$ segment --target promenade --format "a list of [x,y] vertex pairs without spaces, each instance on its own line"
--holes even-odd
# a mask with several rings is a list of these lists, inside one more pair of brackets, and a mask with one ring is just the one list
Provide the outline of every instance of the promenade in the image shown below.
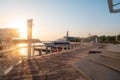
[[[102,55],[100,54],[88,54],[89,50],[95,50],[97,49],[96,48],[92,46],[88,47],[83,47],[76,49],[63,52],[59,53],[55,53],[39,56],[37,56],[30,60],[25,60],[14,67],[14,69],[7,75],[6,75],[4,80],[120,80],[120,70],[119,72],[120,67],[119,60],[118,56],[120,56],[118,53],[117,56],[118,55],[115,60],[112,58],[105,60],[102,61],[103,57],[101,56],[108,56],[107,58],[109,57],[108,52],[104,49],[98,49],[96,50],[100,50],[102,51]],[[110,62],[112,62],[108,64],[106,61]],[[110,53],[112,54],[110,55],[115,55],[115,54]],[[114,66],[114,65],[118,65],[119,66]],[[106,57],[103,58],[106,59]]]

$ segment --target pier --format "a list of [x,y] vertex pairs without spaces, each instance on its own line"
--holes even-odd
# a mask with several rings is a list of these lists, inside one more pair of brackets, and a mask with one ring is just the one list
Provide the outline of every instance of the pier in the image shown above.
[[[47,62],[44,62],[44,60],[46,61],[47,56],[52,57],[54,57],[54,55],[56,56],[60,54],[65,53],[69,51],[70,52],[72,50],[78,49],[80,46],[80,44],[74,44],[74,47],[73,44],[68,46],[63,46],[62,44],[62,46],[64,50],[60,51],[57,50],[56,52],[51,52],[41,55],[43,54],[36,56],[33,54],[31,57],[31,59],[27,59],[27,57],[25,58],[22,56],[19,50],[23,48],[27,48],[27,46],[16,48],[18,47],[16,47],[12,49],[4,50],[0,52],[0,78],[1,80],[5,78],[6,79],[13,79],[9,77],[9,76],[14,69],[17,69],[15,68],[19,66],[21,69],[20,70],[21,72],[22,68],[24,69],[24,67],[27,67],[31,65],[33,68],[33,70],[35,66],[35,68],[40,66],[38,66],[39,64],[37,61],[39,61],[36,59],[40,59],[41,62],[41,57],[43,57],[43,61],[46,65],[49,65],[45,63]],[[34,65],[34,61],[36,65],[36,62],[37,62],[37,65],[32,66],[32,62]],[[57,63],[56,61],[56,64],[60,65],[63,63]],[[31,46],[35,48],[36,47],[38,47],[38,44],[37,46],[33,45],[35,46]],[[39,45],[40,48],[44,47],[46,46],[41,46]],[[31,64],[29,65],[26,63],[30,62]],[[68,49],[68,47],[71,47],[72,46],[72,48]],[[59,46],[56,46],[56,50],[57,48]],[[23,64],[23,67],[21,67],[22,66]],[[35,50],[34,48],[33,50]],[[60,62],[59,60],[58,62]],[[34,51],[33,52],[34,54]]]
[[[118,53],[111,52],[107,51],[107,45],[103,48],[99,48],[99,45],[95,46],[87,43],[88,44],[82,44],[76,47],[74,45],[74,48],[66,49],[61,51],[48,53],[49,54],[33,55],[29,60],[20,55],[14,55],[19,52],[17,51],[21,48],[17,49],[12,49],[5,51],[0,52],[0,73],[1,71],[0,76],[1,80],[42,80],[105,80],[103,79],[110,80],[119,80],[120,78],[120,71],[119,60],[120,54]],[[95,51],[100,51],[103,53],[99,54],[89,54],[89,51]],[[103,74],[106,77],[102,77]],[[42,45],[41,47],[43,47]]]
[[[40,43],[42,42],[37,39],[32,39],[32,19],[29,19],[28,22],[28,33],[27,38],[25,41],[24,39],[18,40],[14,40],[14,43],[17,44],[22,42],[28,45],[24,46],[13,45],[15,46],[7,49],[5,49],[0,51],[0,80],[120,80],[120,51],[119,45],[114,45],[98,43],[97,41],[97,37],[95,43],[86,42],[74,42],[64,41],[62,40],[63,43],[61,44],[60,42],[56,41],[58,43],[49,43],[43,42],[44,45],[37,45],[34,43]],[[104,78],[103,76],[104,74]]]
[[[1,0],[0,5],[0,45],[0,80],[120,80],[120,23],[120,14],[119,16],[120,10],[120,0],[97,0],[93,1],[87,0],[18,0]],[[115,15],[113,13],[119,13]],[[30,19],[25,20],[29,17]]]

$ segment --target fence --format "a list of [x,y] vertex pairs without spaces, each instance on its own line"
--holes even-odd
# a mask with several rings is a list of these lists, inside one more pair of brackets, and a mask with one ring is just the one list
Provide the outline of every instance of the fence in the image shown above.
[[20,49],[24,47],[16,47],[18,48],[9,49],[0,51],[0,80],[11,71],[14,66],[21,60],[22,56],[20,50]]
[[[11,71],[18,62],[22,61],[23,57],[23,53],[22,55],[20,50],[23,48],[27,48],[27,46],[23,46],[21,47],[16,47],[12,49],[9,49],[0,51],[0,80],[2,80],[4,77],[6,75]],[[50,53],[63,51],[72,50],[70,49],[80,48],[78,47],[83,46],[79,43],[72,43],[69,45],[58,45],[52,46],[38,45],[33,45],[32,48],[32,52],[31,50],[32,54],[32,57],[34,57],[34,55],[35,49],[39,47],[39,50],[36,51],[39,51],[39,53],[42,53],[43,50],[42,50],[44,46],[45,53],[47,53],[45,54]],[[87,45],[88,47],[88,44]],[[49,49],[49,52],[48,51]]]

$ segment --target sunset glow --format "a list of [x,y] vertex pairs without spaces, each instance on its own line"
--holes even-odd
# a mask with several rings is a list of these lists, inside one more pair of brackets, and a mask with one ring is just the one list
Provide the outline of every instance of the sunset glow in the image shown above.
[[27,30],[23,28],[21,28],[20,30],[19,28],[20,34],[20,38],[25,38],[26,40],[27,36]]
[[[26,56],[27,54],[27,48],[22,48],[20,49],[20,53],[22,56]],[[22,47],[27,46],[27,44],[18,44],[18,47]]]
[[27,25],[25,21],[26,20],[12,20],[14,21],[10,21],[8,24],[11,28],[15,28],[19,30],[20,34],[20,38],[22,38],[26,39],[27,37]]
[[[119,14],[112,14],[109,12],[107,0],[97,0],[93,1],[83,0],[69,0],[71,1],[65,0],[24,0],[26,1],[20,0],[12,0],[14,1],[8,0],[2,0],[1,4],[0,27],[5,28],[18,28],[20,31],[20,37],[22,38],[26,38],[27,28],[27,24],[26,26],[27,19],[33,19],[33,28],[32,32],[34,38],[38,38],[45,41],[49,41],[61,38],[66,35],[66,31],[70,31],[70,36],[76,36],[83,37],[87,37],[90,32],[93,35],[99,35],[97,36],[104,35],[115,35],[119,34],[120,30],[120,23],[119,25],[120,18]],[[115,3],[119,1],[120,0],[114,0],[116,1]]]

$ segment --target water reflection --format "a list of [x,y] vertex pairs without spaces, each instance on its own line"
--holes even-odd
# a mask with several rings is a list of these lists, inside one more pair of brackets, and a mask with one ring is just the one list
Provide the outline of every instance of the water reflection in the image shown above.
[[[20,47],[19,51],[20,55],[24,56],[25,58],[27,56],[27,52],[28,52],[27,48],[27,44],[18,44],[19,49]],[[32,46],[31,49],[31,54],[33,55],[38,55],[40,53],[38,51],[33,51],[33,47]],[[45,44],[41,43],[34,43],[34,46],[43,46]],[[35,47],[41,49],[45,49],[45,47]],[[31,45],[33,46],[33,44]],[[34,54],[32,53],[34,52]],[[42,53],[44,53],[43,51]]]
[[23,48],[19,49],[19,53],[23,56],[27,56],[27,44],[18,44],[18,47],[22,47]]

